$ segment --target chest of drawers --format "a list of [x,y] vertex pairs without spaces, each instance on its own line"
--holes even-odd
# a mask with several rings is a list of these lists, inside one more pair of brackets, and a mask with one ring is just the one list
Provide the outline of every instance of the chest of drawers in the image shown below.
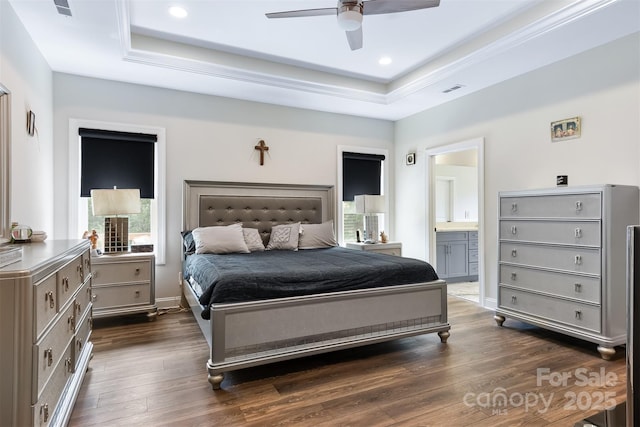
[[598,344],[598,350],[604,359],[610,359],[615,353],[615,346],[626,343],[626,227],[639,222],[639,199],[637,187],[627,186],[602,185],[499,193],[498,256],[498,305],[495,318],[500,326],[509,317]]
[[93,346],[90,340],[91,330],[91,263],[88,240],[54,240],[45,242],[22,245],[22,260],[0,269],[0,300],[4,304],[0,314],[0,338],[3,348],[0,354],[0,426],[65,426],[68,420],[88,366]]

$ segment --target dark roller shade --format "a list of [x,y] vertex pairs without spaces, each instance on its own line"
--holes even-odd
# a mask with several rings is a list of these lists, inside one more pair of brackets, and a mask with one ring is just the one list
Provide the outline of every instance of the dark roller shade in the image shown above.
[[154,199],[154,181],[155,149],[156,135],[136,133],[119,132],[80,128],[79,133],[81,140],[81,197],[90,197],[91,189],[111,189],[115,187],[123,189],[140,189],[140,197]]
[[353,201],[355,195],[367,194],[372,195],[381,195],[381,173],[382,163],[385,159],[385,155],[365,154],[359,153],[343,152],[343,201]]

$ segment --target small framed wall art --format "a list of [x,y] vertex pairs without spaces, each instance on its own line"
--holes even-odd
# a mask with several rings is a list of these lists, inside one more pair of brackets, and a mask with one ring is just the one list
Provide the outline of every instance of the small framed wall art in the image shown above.
[[408,153],[406,156],[406,165],[414,165],[415,163],[415,158],[416,154],[414,153]]
[[551,138],[552,142],[558,142],[571,139],[579,138],[581,135],[581,122],[580,117],[575,117],[552,122],[550,126]]

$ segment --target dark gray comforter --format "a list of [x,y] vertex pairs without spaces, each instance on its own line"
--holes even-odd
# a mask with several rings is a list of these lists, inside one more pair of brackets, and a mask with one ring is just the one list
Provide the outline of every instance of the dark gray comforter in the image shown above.
[[243,254],[227,254],[221,255],[209,254],[189,255],[184,263],[184,278],[194,278],[204,290],[198,301],[204,306],[202,317],[208,320],[210,313],[210,305],[214,303],[224,303],[270,299],[404,284],[428,282],[439,278],[430,263],[413,259],[336,247],[331,248],[293,251],[276,250]]

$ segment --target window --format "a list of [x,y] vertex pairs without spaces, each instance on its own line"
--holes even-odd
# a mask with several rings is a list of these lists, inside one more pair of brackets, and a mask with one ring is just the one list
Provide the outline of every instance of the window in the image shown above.
[[159,128],[71,119],[69,133],[70,155],[69,195],[70,203],[69,234],[73,239],[82,235],[84,231],[95,229],[100,237],[99,244],[103,243],[104,229],[104,218],[92,216],[90,192],[91,188],[139,188],[141,192],[141,214],[129,215],[129,238],[137,243],[153,243],[157,264],[164,264],[165,260],[165,133],[163,128]]
[[385,194],[384,187],[384,177],[386,150],[367,150],[368,152],[361,152],[365,150],[351,147],[339,148],[341,195],[342,202],[340,208],[341,220],[341,242],[355,242],[357,238],[357,230],[364,230],[364,215],[356,213],[354,196],[362,194],[378,195]]

